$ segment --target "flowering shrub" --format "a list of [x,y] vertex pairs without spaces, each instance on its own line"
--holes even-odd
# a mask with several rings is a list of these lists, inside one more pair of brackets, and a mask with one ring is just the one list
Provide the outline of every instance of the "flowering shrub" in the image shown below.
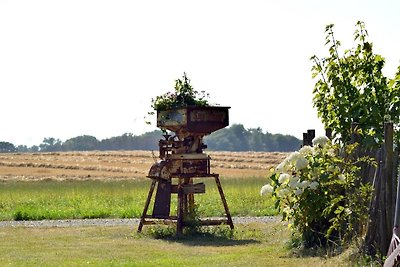
[[270,177],[271,182],[261,188],[261,195],[272,194],[276,201],[274,206],[282,212],[283,220],[291,222],[290,226],[301,234],[302,240],[305,246],[325,245],[330,241],[346,240],[352,236],[354,232],[360,232],[366,219],[371,190],[371,186],[360,182],[359,165],[361,161],[373,162],[369,158],[352,159],[351,155],[356,145],[349,145],[343,149],[331,143],[327,137],[318,137],[313,140],[313,147],[305,146],[290,155],[272,171]]
[[209,104],[207,99],[208,95],[203,91],[199,92],[194,90],[185,72],[182,78],[175,81],[175,92],[168,92],[162,95],[158,96],[154,99],[152,99],[152,103],[151,107],[155,110],[165,110],[190,106],[208,106]]

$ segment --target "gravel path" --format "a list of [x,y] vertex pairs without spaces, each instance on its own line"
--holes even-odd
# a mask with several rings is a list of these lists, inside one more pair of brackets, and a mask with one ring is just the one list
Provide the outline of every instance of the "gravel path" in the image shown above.
[[[84,219],[62,220],[51,220],[29,221],[0,221],[0,228],[3,227],[71,227],[94,226],[122,226],[127,225],[131,226],[139,224],[139,219],[135,218],[136,219]],[[255,222],[272,222],[279,221],[281,217],[271,216],[266,216],[262,217],[233,217],[232,219],[234,224],[241,224]]]

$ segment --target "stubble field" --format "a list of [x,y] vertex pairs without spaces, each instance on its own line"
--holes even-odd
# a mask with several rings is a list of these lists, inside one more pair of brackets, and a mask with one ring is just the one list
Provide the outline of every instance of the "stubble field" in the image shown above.
[[[24,181],[55,180],[97,180],[144,179],[151,165],[158,160],[157,156],[151,151],[99,151],[95,152],[65,152],[43,153],[8,153],[0,154],[0,180],[5,181],[9,180]],[[285,157],[286,153],[275,152],[271,153],[265,152],[208,152],[211,157],[212,171],[226,178],[265,177],[269,169],[277,164]]]

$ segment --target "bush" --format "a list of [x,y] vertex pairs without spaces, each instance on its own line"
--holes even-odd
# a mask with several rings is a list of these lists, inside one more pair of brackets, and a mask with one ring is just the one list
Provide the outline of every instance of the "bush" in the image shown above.
[[290,226],[300,234],[304,247],[323,246],[347,241],[353,237],[354,233],[360,233],[365,225],[372,188],[370,184],[362,184],[359,173],[359,162],[372,162],[369,158],[353,159],[352,154],[357,145],[348,145],[343,148],[332,144],[325,136],[313,140],[314,147],[306,146],[291,154],[273,170],[270,176],[271,182],[262,187],[261,194],[272,194],[275,200],[275,208],[279,209],[283,216],[283,220],[291,222]]

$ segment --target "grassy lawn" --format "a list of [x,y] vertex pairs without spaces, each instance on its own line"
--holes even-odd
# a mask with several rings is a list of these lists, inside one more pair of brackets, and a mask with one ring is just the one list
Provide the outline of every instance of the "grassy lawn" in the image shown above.
[[327,259],[319,256],[298,257],[293,254],[287,245],[290,234],[286,226],[279,222],[263,223],[241,224],[237,225],[233,237],[214,233],[207,235],[185,238],[155,239],[150,233],[150,227],[142,234],[135,233],[136,225],[128,226],[50,228],[8,227],[0,228],[0,259],[1,265],[14,266],[169,266],[320,266],[346,266],[346,260],[345,256],[336,257]]
[[[4,181],[0,183],[0,220],[31,220],[54,219],[89,218],[129,218],[140,217],[148,192],[151,181],[147,179],[133,179],[131,180],[101,180],[87,181],[72,180],[62,181],[46,180],[30,182],[22,181]],[[232,216],[260,216],[276,214],[271,199],[260,197],[259,192],[260,188],[265,182],[265,178],[230,178],[225,180],[222,176],[221,181]],[[206,193],[196,195],[196,202],[200,216],[224,216],[224,210],[215,183],[212,179],[205,180],[206,186]],[[176,195],[173,195],[171,203],[171,213],[176,212]]]
[[[269,222],[267,223],[236,224],[233,236],[212,233],[207,235],[178,238],[156,239],[153,234],[160,228],[145,227],[143,234],[136,234],[137,225],[127,226],[85,227],[0,227],[0,266],[163,266],[333,266],[346,266],[349,256],[345,253],[340,256],[332,257],[310,256],[300,256],[288,247],[291,232],[282,222]],[[94,218],[138,218],[141,214],[151,181],[147,179],[132,179],[130,180],[67,180],[63,181],[51,180],[23,181],[8,180],[0,182],[0,220],[30,220],[53,219]],[[253,216],[276,215],[272,199],[259,196],[260,187],[266,182],[266,178],[258,177],[227,178],[221,177],[221,181],[232,216]],[[200,217],[224,215],[223,209],[215,183],[210,179],[204,179],[206,186],[206,193],[196,195],[196,203]],[[176,209],[176,196],[172,197],[171,213],[174,214]],[[223,230],[228,226],[221,226]]]

